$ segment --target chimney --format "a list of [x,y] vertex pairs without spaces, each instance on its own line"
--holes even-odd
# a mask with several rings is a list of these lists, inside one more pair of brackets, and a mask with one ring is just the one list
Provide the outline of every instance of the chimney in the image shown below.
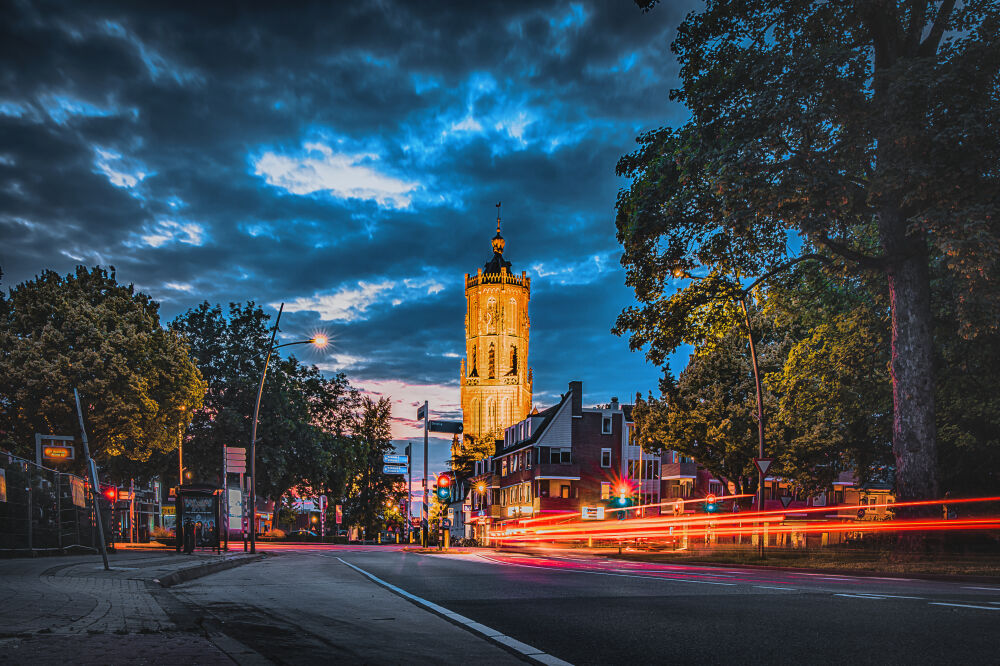
[[612,411],[618,411],[619,409],[619,402],[618,397],[612,397],[610,407]]
[[572,416],[582,416],[582,381],[573,381],[569,383],[569,391],[571,395],[571,400]]

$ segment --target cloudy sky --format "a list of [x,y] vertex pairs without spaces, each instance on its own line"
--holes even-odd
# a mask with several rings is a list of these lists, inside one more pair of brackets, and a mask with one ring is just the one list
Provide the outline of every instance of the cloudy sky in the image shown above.
[[[571,380],[583,380],[586,403],[597,403],[654,389],[660,373],[609,331],[618,312],[632,300],[623,280],[614,228],[615,164],[641,131],[682,121],[686,111],[667,100],[678,70],[668,48],[677,24],[695,2],[670,1],[645,14],[630,1],[543,3],[325,2],[288,9],[281,3],[261,3],[259,10],[223,8],[222,3],[11,2],[0,10],[0,262],[6,289],[48,268],[67,273],[78,264],[115,265],[119,277],[161,301],[164,322],[200,302],[257,301],[273,314],[283,301],[282,336],[296,340],[322,329],[335,341],[329,355],[303,357],[328,371],[343,371],[364,390],[393,396],[397,438],[417,437],[415,406],[426,398],[435,417],[460,419],[458,378],[463,342],[463,277],[490,259],[497,203],[501,200],[507,259],[532,277],[530,365],[534,368],[536,404],[551,405]],[[448,455],[442,441],[433,446],[432,469]]]

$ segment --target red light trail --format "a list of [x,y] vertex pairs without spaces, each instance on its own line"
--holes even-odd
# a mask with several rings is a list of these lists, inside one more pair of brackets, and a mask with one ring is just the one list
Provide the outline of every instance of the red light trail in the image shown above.
[[[570,520],[554,523],[579,514],[569,513],[515,522],[509,526],[491,532],[491,537],[506,542],[576,541],[591,539],[617,540],[680,537],[696,538],[713,536],[737,537],[758,535],[839,533],[940,532],[1000,529],[1000,516],[948,520],[927,518],[870,520],[848,519],[843,512],[871,511],[876,509],[1000,502],[1000,497],[987,497],[874,504],[843,505],[832,507],[807,507],[781,511],[748,512],[731,514],[701,514],[665,517],[636,518],[626,521],[594,521]],[[819,520],[789,520],[789,515],[799,516],[818,513],[837,514],[837,519]],[[607,513],[676,504],[672,502],[611,509]],[[688,499],[684,503],[702,503],[705,499]],[[720,502],[750,495],[723,497]]]

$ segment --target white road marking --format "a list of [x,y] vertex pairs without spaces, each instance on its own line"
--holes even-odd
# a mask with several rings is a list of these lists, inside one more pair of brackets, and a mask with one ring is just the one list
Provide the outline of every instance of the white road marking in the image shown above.
[[1000,607],[982,606],[966,604],[949,603],[941,602],[929,602],[929,605],[934,605],[956,607],[987,610],[996,611],[1000,611]]
[[854,598],[858,598],[874,600],[884,600],[884,597],[878,596],[866,595],[850,594],[838,593],[833,596]]
[[798,588],[795,588],[774,586],[754,585],[755,588],[763,589],[784,590],[789,590],[793,591]]
[[963,586],[963,589],[981,590],[1000,591],[1000,588],[996,587],[981,587]]
[[339,561],[369,578],[376,583],[462,625],[467,629],[487,637],[537,661],[556,666],[572,666],[567,662],[559,659],[543,651],[521,642],[493,629],[404,590],[383,580],[368,572],[338,557]]
[[868,596],[882,598],[910,599],[919,600],[925,599],[923,597],[913,596],[893,595],[889,594],[875,593],[863,593],[857,593],[862,596]]
[[666,576],[654,576],[607,572],[583,569],[561,569],[545,566],[507,562],[489,557],[484,555],[477,555],[481,558],[501,565],[531,568],[542,569],[564,573],[583,573],[599,575],[626,577],[636,578],[648,580],[655,580],[683,582],[707,584],[727,586],[736,586],[737,584],[733,583],[665,577]]

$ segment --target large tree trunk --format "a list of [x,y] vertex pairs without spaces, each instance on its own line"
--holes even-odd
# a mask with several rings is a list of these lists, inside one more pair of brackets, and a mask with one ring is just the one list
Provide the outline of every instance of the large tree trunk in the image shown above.
[[[894,408],[892,434],[893,450],[896,462],[896,493],[898,501],[934,499],[938,494],[933,364],[929,272],[926,242],[922,237],[906,236],[905,222],[897,210],[882,213],[880,221],[883,243],[890,261],[888,279],[891,307],[891,373]],[[910,515],[925,513],[921,511],[904,511]]]

